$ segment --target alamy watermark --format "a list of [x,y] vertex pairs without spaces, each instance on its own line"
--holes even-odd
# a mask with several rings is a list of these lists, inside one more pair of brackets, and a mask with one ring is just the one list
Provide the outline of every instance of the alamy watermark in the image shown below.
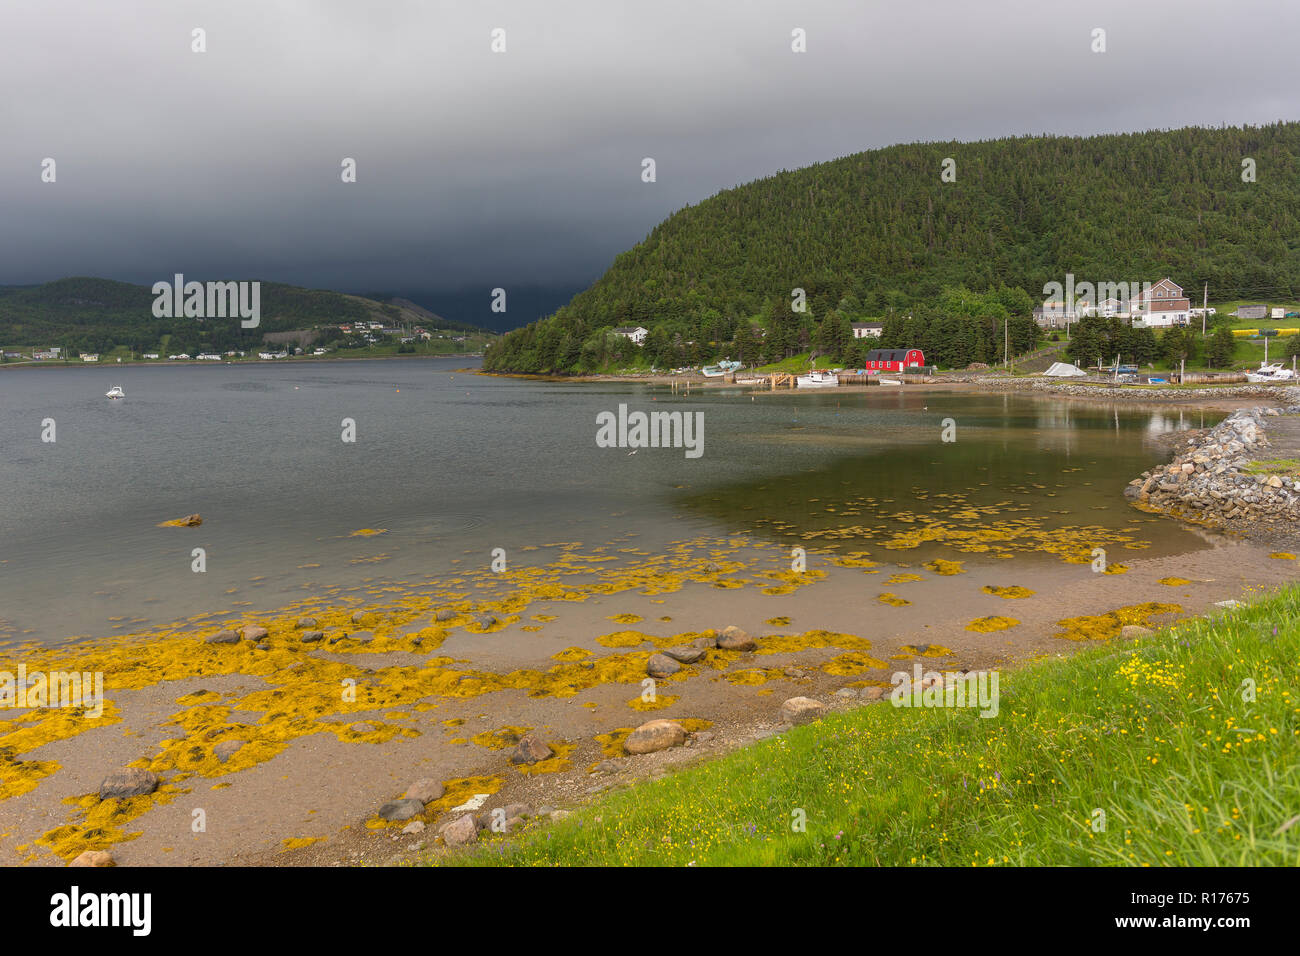
[[102,717],[104,700],[102,672],[35,672],[29,675],[25,664],[19,664],[17,674],[0,670],[0,707],[17,709],[52,707],[85,708],[85,716],[91,718]]
[[915,664],[912,676],[903,671],[895,672],[891,679],[894,689],[889,697],[894,707],[916,707],[979,708],[982,719],[996,717],[999,711],[999,673],[995,670],[943,675],[936,672],[923,673],[919,662]]
[[203,319],[239,317],[243,328],[257,328],[260,324],[260,281],[200,282],[185,282],[183,274],[175,274],[173,282],[160,281],[151,286],[155,297],[152,312],[156,318],[194,318]]
[[642,448],[685,448],[685,458],[699,458],[703,453],[704,412],[654,412],[634,411],[629,413],[627,404],[619,404],[617,413],[602,410],[596,417],[597,426],[596,443],[599,448],[629,448],[635,450]]

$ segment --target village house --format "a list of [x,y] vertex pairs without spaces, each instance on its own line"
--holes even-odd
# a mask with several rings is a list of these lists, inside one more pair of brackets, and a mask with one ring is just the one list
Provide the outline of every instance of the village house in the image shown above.
[[1131,314],[1128,301],[1111,297],[1097,303],[1096,314],[1108,318],[1115,317],[1125,319],[1130,318]]
[[851,324],[853,337],[856,339],[870,337],[879,338],[883,331],[883,323],[867,322],[856,322]]
[[1251,305],[1242,305],[1232,314],[1238,318],[1243,319],[1264,319],[1267,313],[1267,305],[1261,305],[1253,304]]
[[1131,313],[1134,327],[1167,327],[1177,325],[1187,325],[1190,318],[1190,300],[1183,295],[1183,289],[1166,277],[1138,294],[1132,301]]
[[92,363],[98,362],[100,358],[99,354],[95,353],[80,353],[80,357],[83,362]]
[[613,329],[614,334],[630,339],[635,345],[641,346],[644,342],[649,330],[643,327],[638,326],[634,327],[620,327]]
[[156,360],[160,358],[160,353],[144,353],[142,358],[146,360]]
[[1088,299],[1078,299],[1071,308],[1066,302],[1059,300],[1049,300],[1033,310],[1033,318],[1040,328],[1049,329],[1064,328],[1067,324],[1076,322],[1081,318],[1093,313],[1095,307]]
[[925,363],[922,350],[917,348],[908,349],[876,349],[868,352],[863,366],[868,372],[885,371],[900,372],[907,368],[923,367]]

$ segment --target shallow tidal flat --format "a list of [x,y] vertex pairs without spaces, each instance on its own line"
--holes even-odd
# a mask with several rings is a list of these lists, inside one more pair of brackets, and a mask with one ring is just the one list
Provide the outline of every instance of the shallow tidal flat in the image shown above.
[[[1,635],[0,670],[103,672],[106,703],[97,719],[70,707],[0,710],[0,862],[58,866],[88,849],[109,849],[122,865],[381,861],[435,846],[435,828],[466,803],[563,807],[609,785],[742,744],[774,728],[782,701],[800,695],[847,707],[898,671],[998,668],[1116,636],[1126,624],[1158,623],[1293,578],[1295,561],[1239,539],[1133,509],[1121,496],[1127,481],[1168,457],[1164,435],[1215,421],[1192,411],[1091,409],[1045,399],[916,388],[883,394],[751,396],[723,389],[688,398],[652,388],[517,381],[461,375],[445,363],[369,363],[363,369],[124,369],[127,405],[69,396],[63,375],[5,376],[0,437],[18,452],[0,462],[7,498],[0,505],[0,597],[13,624]],[[594,442],[596,415],[619,404],[703,411],[707,446],[697,462],[672,449],[599,449]],[[713,649],[645,687],[651,655],[705,638],[732,624],[754,636],[755,650]],[[692,731],[687,747],[628,757],[622,743],[635,726],[663,716]],[[442,786],[415,822],[381,820],[377,811],[422,779]],[[100,800],[103,779],[127,765],[158,776],[155,791]],[[52,454],[28,446],[18,422],[55,414],[67,441]],[[506,759],[524,733],[542,738],[551,755],[529,766]],[[358,420],[359,446],[340,445],[336,425],[343,414]],[[202,526],[159,529],[158,522],[197,511]],[[27,517],[45,507],[68,520],[33,529]],[[190,572],[190,548],[209,548],[207,573]],[[956,442],[940,441],[944,419],[956,421]],[[1094,549],[1107,551],[1106,573],[1093,571]],[[492,570],[494,548],[505,551],[505,570]]]
[[[3,666],[38,671],[104,671],[107,704],[97,720],[65,708],[19,711],[0,723],[0,861],[57,865],[88,849],[109,849],[125,864],[329,860],[332,853],[376,853],[408,823],[382,821],[375,811],[420,778],[438,779],[446,791],[423,815],[434,826],[475,794],[556,806],[581,797],[603,776],[588,773],[604,760],[623,757],[621,742],[634,727],[656,716],[680,720],[701,738],[682,757],[741,742],[773,724],[783,699],[888,684],[894,670],[986,668],[1070,650],[1073,641],[1106,640],[1127,624],[1156,623],[1291,577],[1289,564],[1250,544],[1225,540],[1190,554],[1131,560],[1110,575],[1091,571],[1085,539],[1068,546],[1069,532],[1038,538],[1018,530],[959,542],[953,558],[907,561],[919,548],[915,533],[883,538],[878,547],[839,553],[809,547],[806,571],[793,573],[785,544],[751,535],[681,540],[662,551],[556,542],[536,547],[525,564],[508,571],[476,570],[430,585],[358,595],[326,592],[274,614],[229,615],[102,643],[10,649]],[[652,702],[643,697],[647,661],[655,651],[680,646],[732,623],[757,637],[757,651],[708,650],[701,660],[657,681]],[[99,800],[100,781],[127,764],[151,771],[163,782],[151,795]],[[530,767],[508,763],[509,749],[529,730],[546,740],[554,756]],[[266,628],[231,643],[208,643],[221,631]],[[195,808],[203,810],[206,830],[192,833]],[[1026,562],[1024,550],[1052,559]]]

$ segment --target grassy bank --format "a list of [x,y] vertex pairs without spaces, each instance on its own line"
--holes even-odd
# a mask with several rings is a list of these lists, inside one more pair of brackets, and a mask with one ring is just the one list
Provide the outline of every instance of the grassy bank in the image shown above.
[[[607,796],[561,822],[492,841],[447,862],[472,865],[981,865],[1295,865],[1300,862],[1300,699],[1295,664],[1300,646],[1300,587],[1292,587],[1222,615],[1185,621],[1135,642],[1113,640],[1067,658],[1048,660],[1002,675],[1000,713],[981,719],[975,710],[894,708],[886,701],[834,715],[668,777]],[[806,833],[791,827],[800,810],[806,814]]]

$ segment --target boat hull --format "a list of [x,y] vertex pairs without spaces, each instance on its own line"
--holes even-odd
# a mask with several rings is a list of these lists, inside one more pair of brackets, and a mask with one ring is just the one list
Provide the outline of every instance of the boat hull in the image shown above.
[[820,388],[837,387],[839,384],[838,378],[832,375],[823,376],[819,375],[809,375],[796,377],[796,384],[798,388]]

